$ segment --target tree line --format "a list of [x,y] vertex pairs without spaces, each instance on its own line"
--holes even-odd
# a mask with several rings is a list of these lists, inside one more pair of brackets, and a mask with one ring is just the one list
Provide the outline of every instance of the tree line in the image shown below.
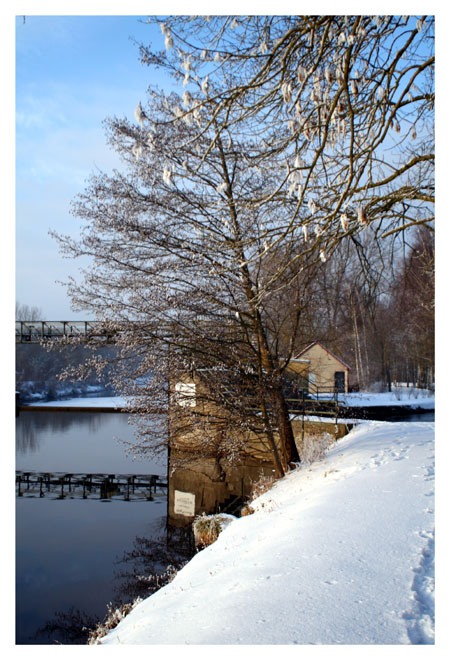
[[351,389],[366,391],[389,391],[397,384],[428,389],[434,388],[434,333],[435,329],[434,234],[425,229],[420,229],[413,233],[409,241],[404,238],[398,246],[384,244],[384,253],[378,251],[370,258],[370,270],[362,269],[351,250],[341,249],[328,264],[322,266],[312,286],[308,314],[303,325],[304,333],[298,348],[318,339],[351,367],[349,381]]

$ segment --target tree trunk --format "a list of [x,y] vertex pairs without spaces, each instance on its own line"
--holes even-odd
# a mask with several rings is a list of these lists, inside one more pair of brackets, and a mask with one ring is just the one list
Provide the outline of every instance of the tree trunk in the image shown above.
[[261,365],[270,376],[271,397],[281,441],[283,466],[286,471],[289,461],[299,461],[300,459],[296,446],[288,411],[287,405],[282,390],[282,384],[278,370],[278,366],[274,365],[273,360],[268,347],[267,340],[262,325],[259,312],[256,309],[255,322],[255,329],[257,333],[260,358]]
[[299,462],[300,458],[295,441],[287,405],[283,394],[279,386],[274,392],[274,406],[277,413],[277,419],[280,432],[280,436],[281,444],[284,450],[286,463],[292,462]]

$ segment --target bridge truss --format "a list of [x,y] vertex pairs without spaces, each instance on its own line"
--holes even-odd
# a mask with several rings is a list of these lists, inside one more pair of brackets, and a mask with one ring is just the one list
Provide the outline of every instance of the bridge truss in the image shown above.
[[64,339],[65,338],[70,339],[77,338],[85,340],[93,340],[102,341],[108,343],[113,341],[113,337],[99,324],[92,321],[15,321],[15,329],[16,343],[39,343],[46,340]]

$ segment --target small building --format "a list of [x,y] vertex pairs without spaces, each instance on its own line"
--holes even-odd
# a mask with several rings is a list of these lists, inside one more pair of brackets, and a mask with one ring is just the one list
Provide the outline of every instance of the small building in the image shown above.
[[[190,372],[174,374],[170,384],[169,433],[169,466],[168,517],[171,526],[184,526],[191,523],[195,516],[205,512],[224,510],[230,502],[243,501],[250,496],[254,483],[263,477],[270,478],[274,474],[273,454],[265,434],[229,425],[228,412],[215,401],[202,376],[202,369]],[[299,356],[289,362],[287,372],[298,388],[316,393],[318,387],[322,392],[333,391],[336,384],[345,393],[348,388],[348,366],[319,343],[309,345]],[[305,436],[322,436],[325,432],[340,438],[348,431],[344,424],[336,424],[333,420],[324,422],[310,421],[298,417],[291,421],[297,448],[300,454]],[[223,451],[223,443],[231,442],[237,461],[231,462]],[[274,440],[281,454],[281,444],[279,434],[274,432]],[[230,382],[223,387],[231,387]]]
[[298,370],[308,374],[309,391],[313,393],[317,391],[322,393],[336,391],[342,393],[348,393],[348,378],[350,367],[342,360],[335,355],[328,349],[318,342],[314,342],[306,348],[291,361],[293,366],[297,367]]

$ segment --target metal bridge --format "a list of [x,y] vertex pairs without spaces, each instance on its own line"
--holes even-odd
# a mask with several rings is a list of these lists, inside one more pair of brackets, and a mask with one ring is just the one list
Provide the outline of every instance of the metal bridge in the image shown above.
[[72,499],[76,498],[101,500],[105,501],[116,500],[134,501],[143,500],[152,501],[155,495],[166,493],[168,485],[167,480],[158,475],[142,475],[95,473],[57,473],[16,471],[16,477],[17,497],[48,497],[52,499]]
[[91,340],[102,341],[108,343],[113,341],[113,337],[100,323],[91,321],[15,321],[15,329],[16,343],[39,343],[46,340],[64,339],[65,338],[70,339],[77,338],[85,340]]
[[[120,333],[120,325],[113,328],[107,321],[48,321],[44,320],[26,321],[16,320],[15,329],[16,343],[40,343],[44,341],[70,339],[108,343],[113,343],[117,340]],[[172,336],[176,330],[171,322],[168,320],[162,323],[158,322],[153,323],[149,322],[131,321],[126,322],[134,324],[134,329],[139,331],[142,335],[141,339],[146,340],[156,335]],[[196,323],[204,323],[208,320],[200,316],[196,319]]]

